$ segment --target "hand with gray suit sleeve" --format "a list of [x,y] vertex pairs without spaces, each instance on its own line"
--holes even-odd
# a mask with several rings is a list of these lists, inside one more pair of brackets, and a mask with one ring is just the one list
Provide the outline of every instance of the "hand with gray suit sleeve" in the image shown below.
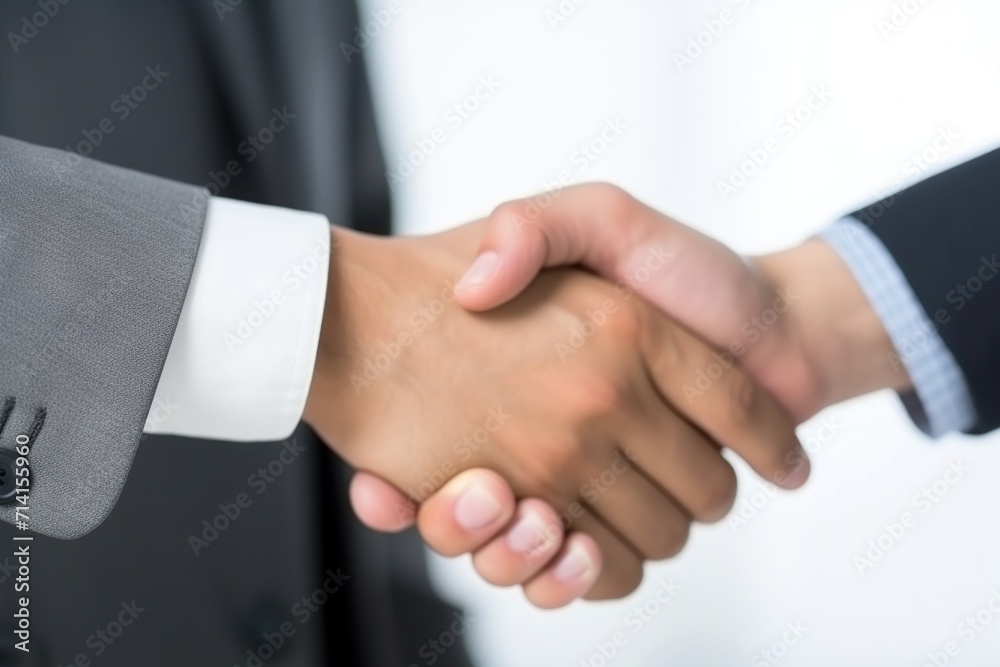
[[[657,313],[634,294],[577,271],[551,272],[506,309],[480,317],[453,306],[454,282],[478,244],[482,225],[473,225],[424,239],[380,239],[344,231],[333,232],[329,281],[316,281],[323,298],[312,300],[315,330],[296,339],[315,362],[315,373],[297,385],[307,421],[347,460],[408,490],[414,503],[476,466],[491,468],[523,498],[540,498],[560,509],[577,530],[563,542],[562,529],[527,536],[530,555],[507,583],[526,583],[533,601],[543,606],[562,605],[566,586],[595,598],[620,596],[638,585],[643,559],[669,556],[683,546],[691,520],[718,520],[732,502],[734,474],[718,450],[724,441],[762,473],[791,489],[803,483],[809,469],[787,415],[739,369],[720,380],[719,400],[685,404],[678,378],[711,361],[714,349]],[[114,506],[167,365],[200,345],[181,336],[194,284],[211,271],[212,202],[201,190],[83,159],[67,168],[67,154],[3,139],[0,148],[4,286],[0,301],[0,366],[8,408],[0,450],[9,451],[26,436],[32,475],[30,529],[63,538],[81,535],[96,527]],[[494,532],[506,523],[474,492],[457,503],[462,514]],[[242,341],[252,349],[276,344],[266,326]],[[664,432],[677,444],[669,457],[653,453]],[[17,522],[17,503],[0,508],[0,519]],[[214,361],[211,345],[200,348],[207,363]]]
[[[4,313],[0,353],[0,517],[12,523],[24,520],[30,530],[58,537],[77,537],[95,528],[113,507],[143,432],[225,440],[270,441],[286,438],[299,422],[313,372],[328,276],[329,226],[325,216],[211,197],[204,188],[192,187],[87,160],[76,155],[0,138],[1,268],[6,289],[0,296],[0,312]],[[32,472],[27,490],[15,480],[19,469]]]

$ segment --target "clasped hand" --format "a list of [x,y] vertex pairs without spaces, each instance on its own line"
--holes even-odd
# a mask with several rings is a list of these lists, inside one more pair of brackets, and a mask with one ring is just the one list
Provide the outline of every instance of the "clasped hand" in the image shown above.
[[[730,510],[736,494],[736,475],[721,451],[727,447],[745,459],[763,478],[790,489],[803,484],[810,468],[793,429],[802,407],[782,405],[738,363],[731,363],[724,331],[711,344],[687,328],[700,323],[673,320],[646,298],[657,290],[710,319],[708,309],[733,308],[721,317],[738,319],[747,304],[725,302],[735,295],[713,292],[723,277],[700,284],[698,274],[686,268],[704,249],[696,243],[641,236],[615,190],[599,185],[564,192],[558,208],[528,219],[523,201],[497,210],[490,219],[429,237],[383,239],[335,229],[327,305],[318,360],[304,418],[340,456],[364,473],[355,480],[351,497],[361,518],[379,530],[399,530],[415,518],[428,545],[447,556],[473,552],[476,568],[490,583],[523,586],[531,602],[550,609],[582,596],[592,600],[622,597],[639,586],[644,561],[668,558],[684,547],[692,521],[716,522]],[[570,231],[546,228],[546,219],[577,220],[582,214],[618,233],[622,243],[587,244]],[[587,264],[611,281],[577,268],[555,268],[534,276],[542,265]],[[483,247],[524,244],[513,260]],[[463,282],[456,283],[479,253],[481,257]],[[749,270],[737,257],[732,271]]]

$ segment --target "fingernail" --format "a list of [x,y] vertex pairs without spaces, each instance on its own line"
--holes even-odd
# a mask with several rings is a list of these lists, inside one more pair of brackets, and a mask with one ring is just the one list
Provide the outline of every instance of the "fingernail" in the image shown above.
[[494,275],[499,263],[499,255],[494,251],[487,251],[479,255],[456,285],[456,289],[461,290],[477,286],[486,282]]
[[805,452],[800,449],[797,453],[795,464],[788,474],[787,478],[782,486],[789,489],[796,489],[802,486],[806,481],[810,472],[810,462]]
[[529,557],[543,550],[550,542],[547,524],[537,516],[529,514],[519,520],[509,532],[506,538],[509,546],[515,551]]
[[455,503],[455,518],[460,527],[469,531],[479,530],[493,523],[499,519],[502,513],[502,507],[500,503],[492,494],[477,486],[472,486],[464,491]]
[[585,548],[573,542],[569,547],[557,566],[555,568],[553,572],[556,579],[567,583],[575,581],[581,578],[593,568],[594,564]]

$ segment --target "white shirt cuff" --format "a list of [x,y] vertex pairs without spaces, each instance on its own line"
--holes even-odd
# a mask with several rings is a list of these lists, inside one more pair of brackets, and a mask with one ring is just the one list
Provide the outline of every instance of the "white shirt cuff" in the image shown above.
[[325,302],[330,250],[330,226],[323,215],[212,197],[209,204],[199,253],[186,299],[144,431],[152,433],[235,441],[273,441],[288,437],[301,418],[313,373]]

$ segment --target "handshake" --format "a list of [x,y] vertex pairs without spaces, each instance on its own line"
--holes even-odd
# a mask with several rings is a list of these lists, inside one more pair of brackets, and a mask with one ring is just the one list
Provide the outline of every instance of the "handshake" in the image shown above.
[[731,449],[765,479],[786,490],[800,487],[809,476],[810,464],[795,434],[795,426],[830,404],[885,386],[905,390],[910,379],[888,364],[893,345],[857,283],[834,250],[816,238],[782,253],[746,260],[719,243],[651,209],[614,186],[593,184],[499,206],[488,219],[430,237],[385,239],[334,229],[331,271],[317,363],[304,418],[358,472],[351,486],[351,502],[362,521],[379,531],[397,531],[416,523],[428,545],[448,557],[472,552],[477,571],[492,584],[521,585],[530,601],[542,608],[560,607],[579,597],[595,600],[623,597],[640,584],[644,561],[672,557],[685,545],[691,523],[720,521],[735,501],[737,478],[722,449]]

